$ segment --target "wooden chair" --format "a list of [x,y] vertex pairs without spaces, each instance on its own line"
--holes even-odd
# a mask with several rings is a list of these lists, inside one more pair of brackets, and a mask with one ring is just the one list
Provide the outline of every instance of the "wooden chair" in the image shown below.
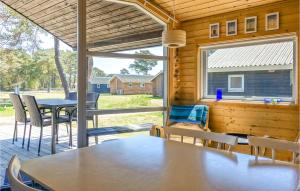
[[10,185],[10,190],[15,191],[40,191],[36,189],[28,186],[23,183],[20,179],[20,174],[19,174],[21,166],[21,164],[19,160],[15,154],[11,159],[8,166],[8,178]]
[[24,148],[25,137],[26,133],[26,129],[27,125],[30,121],[30,119],[28,118],[26,110],[24,105],[19,95],[14,93],[10,93],[12,94],[9,94],[10,99],[13,105],[15,112],[15,126],[13,135],[13,139],[12,143],[14,144],[14,141],[17,141],[18,123],[23,123],[24,125],[23,139],[22,144],[22,148]]
[[228,145],[228,147],[227,151],[231,151],[232,146],[235,146],[237,143],[237,137],[229,135],[218,133],[195,130],[180,128],[169,127],[165,127],[164,130],[166,132],[164,132],[168,140],[170,140],[172,134],[173,135],[177,135],[181,136],[181,142],[183,142],[183,137],[192,137],[193,139],[193,144],[196,144],[196,140],[199,139],[203,141],[204,141],[203,147],[204,146],[208,146],[209,141],[213,141],[218,143],[217,149],[221,149],[222,144],[224,144]]
[[293,153],[293,157],[292,162],[295,163],[296,161],[296,154],[299,154],[300,152],[300,143],[284,140],[275,139],[271,138],[262,137],[248,136],[249,144],[250,145],[254,147],[255,151],[255,159],[257,162],[259,153],[258,152],[259,147],[270,148],[271,148],[272,152],[272,160],[275,161],[275,150],[282,150],[289,151]]

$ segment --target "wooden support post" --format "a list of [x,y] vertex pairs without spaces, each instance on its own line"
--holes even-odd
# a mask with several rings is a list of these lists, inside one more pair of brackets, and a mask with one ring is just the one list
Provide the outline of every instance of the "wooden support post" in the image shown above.
[[86,116],[86,104],[87,82],[87,58],[86,53],[87,55],[86,42],[86,0],[78,0],[77,15],[77,36],[78,58],[78,80],[77,85],[78,99],[78,103],[77,107],[78,109],[77,122],[78,126],[77,143],[78,148],[84,147],[87,146],[87,142],[86,129],[87,125]]

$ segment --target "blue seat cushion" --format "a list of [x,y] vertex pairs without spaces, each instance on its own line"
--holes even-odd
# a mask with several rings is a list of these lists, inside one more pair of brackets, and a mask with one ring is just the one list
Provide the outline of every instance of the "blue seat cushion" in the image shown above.
[[[10,191],[10,186],[8,178],[7,168],[6,170],[4,180],[4,182],[2,186],[1,184],[0,190],[3,191]],[[32,181],[28,176],[21,172],[20,171],[20,175],[22,179],[22,181],[23,183],[29,186],[32,186]]]
[[171,107],[170,115],[169,116],[169,120],[170,122],[181,123],[186,123],[199,124],[204,127],[206,124],[207,117],[209,108],[205,105],[175,105]]

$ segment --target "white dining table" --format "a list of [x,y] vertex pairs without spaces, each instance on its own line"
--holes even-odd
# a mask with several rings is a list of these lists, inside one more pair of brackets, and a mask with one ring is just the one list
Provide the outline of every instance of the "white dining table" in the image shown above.
[[133,138],[128,138],[110,141],[93,146],[65,152],[34,159],[27,161],[22,164],[21,170],[35,181],[50,190],[63,191],[165,191],[295,191],[299,183],[299,166],[277,161],[274,164],[270,159],[263,158],[256,163],[254,157],[246,154],[234,153],[177,142],[149,136],[138,136]]

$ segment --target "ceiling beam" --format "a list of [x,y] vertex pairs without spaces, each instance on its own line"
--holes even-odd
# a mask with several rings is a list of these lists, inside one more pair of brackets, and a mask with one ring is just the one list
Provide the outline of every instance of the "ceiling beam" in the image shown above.
[[165,26],[171,23],[170,21],[174,21],[175,23],[179,23],[179,21],[171,14],[162,8],[160,6],[153,3],[148,0],[106,0],[109,1],[124,4],[132,5],[137,7],[145,13],[147,14],[157,21]]
[[167,60],[167,57],[165,56],[149,55],[131,54],[119,53],[103,52],[91,51],[87,51],[87,56],[100,57],[114,58],[125,59],[137,59],[154,60]]
[[150,39],[161,38],[162,34],[162,30],[157,30],[159,31],[155,31],[144,33],[136,34],[127,36],[119,37],[117,38],[104,40],[92,43],[89,43],[87,46],[88,49],[100,47],[116,45],[120,44],[129,43],[140,41],[148,40]]

